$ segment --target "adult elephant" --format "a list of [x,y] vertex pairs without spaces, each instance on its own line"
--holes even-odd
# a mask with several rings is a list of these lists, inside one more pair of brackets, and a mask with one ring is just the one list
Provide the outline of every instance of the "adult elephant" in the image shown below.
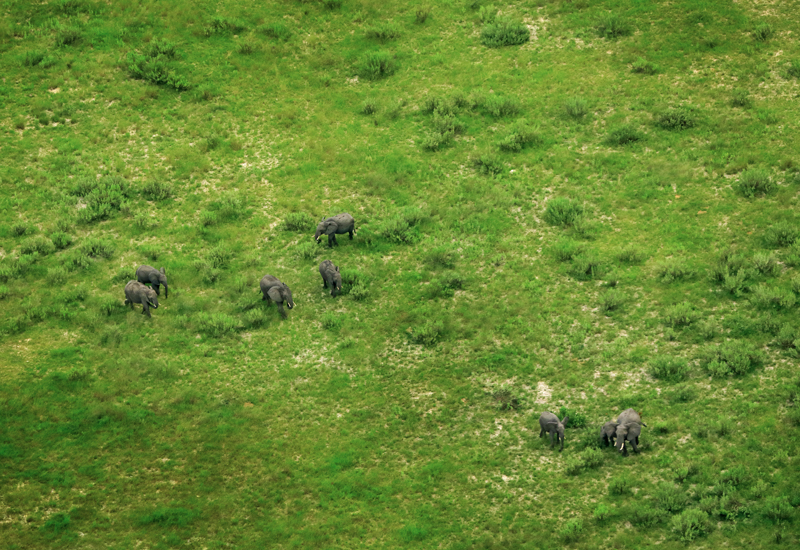
[[138,282],[145,284],[151,284],[157,295],[160,295],[159,288],[162,284],[165,291],[165,298],[168,298],[168,288],[167,279],[164,266],[159,270],[151,266],[143,265],[136,270],[136,275]]
[[556,434],[556,442],[560,442],[560,446],[559,451],[563,451],[565,428],[568,421],[568,416],[565,416],[560,422],[556,415],[550,412],[543,412],[540,416],[539,422],[540,424],[540,432],[539,437],[543,437],[544,433],[548,433],[551,445],[551,450],[554,446],[553,435]]
[[328,246],[331,247],[338,244],[336,240],[336,235],[348,233],[351,241],[355,233],[355,220],[349,213],[342,213],[335,216],[323,219],[318,225],[314,237],[315,241],[319,244],[320,238],[323,234],[328,235]]
[[633,409],[629,408],[622,412],[617,419],[616,438],[616,449],[624,455],[627,455],[627,448],[626,443],[630,443],[633,448],[634,452],[638,453],[639,436],[641,432],[641,427],[647,425],[642,422],[640,415]]

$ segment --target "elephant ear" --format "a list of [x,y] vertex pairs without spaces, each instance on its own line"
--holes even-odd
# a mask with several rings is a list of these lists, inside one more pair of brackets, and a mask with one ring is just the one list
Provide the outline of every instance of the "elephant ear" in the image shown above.
[[567,424],[569,419],[569,417],[568,415],[564,417],[564,418],[561,422],[563,425],[564,426],[566,427]]
[[270,299],[276,302],[281,302],[283,301],[283,297],[278,287],[273,287],[268,290],[268,295]]
[[165,276],[165,267],[161,267],[163,268],[160,268],[160,273],[164,274]]
[[326,235],[330,235],[334,234],[337,229],[337,225],[336,222],[331,221],[326,224]]

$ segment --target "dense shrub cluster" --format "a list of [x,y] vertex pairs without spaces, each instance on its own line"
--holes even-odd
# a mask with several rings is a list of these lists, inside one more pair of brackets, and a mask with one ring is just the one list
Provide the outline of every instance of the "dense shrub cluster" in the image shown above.
[[502,150],[512,152],[519,152],[525,147],[529,145],[540,143],[542,139],[536,128],[530,126],[526,120],[520,119],[513,124],[508,134],[498,143],[498,147]]
[[304,232],[313,230],[316,224],[313,218],[308,214],[304,212],[288,213],[284,219],[283,228],[287,231]]
[[108,217],[114,212],[122,209],[134,192],[126,180],[117,176],[105,176],[99,179],[92,177],[78,177],[68,190],[68,194],[82,198],[85,207],[80,209],[78,213],[80,219],[85,222],[90,222]]
[[549,224],[554,226],[567,227],[572,226],[584,216],[584,207],[575,201],[564,197],[556,197],[547,201],[547,203],[543,217],[544,221]]
[[517,45],[530,41],[530,31],[524,23],[520,21],[507,16],[501,16],[495,17],[493,21],[485,23],[481,31],[481,43],[488,47],[499,47]]
[[738,191],[744,196],[748,198],[752,198],[758,195],[767,195],[774,191],[776,187],[769,174],[766,170],[754,168],[741,173],[737,186]]
[[739,340],[731,340],[718,345],[708,345],[701,354],[701,365],[710,375],[717,377],[746,374],[764,363],[765,357],[763,353],[756,349],[754,345],[748,342]]
[[358,73],[360,77],[372,80],[377,80],[393,75],[398,69],[398,65],[393,56],[386,52],[380,51],[374,51],[368,53],[361,58],[358,67]]
[[674,382],[683,380],[688,376],[690,369],[686,359],[681,357],[665,356],[656,356],[651,360],[649,370],[650,375],[656,378]]

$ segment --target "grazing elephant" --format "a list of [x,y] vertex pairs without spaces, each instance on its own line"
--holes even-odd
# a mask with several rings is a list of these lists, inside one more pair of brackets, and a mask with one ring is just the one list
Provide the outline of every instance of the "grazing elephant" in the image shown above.
[[548,432],[552,449],[554,445],[553,436],[554,432],[556,435],[556,440],[561,442],[559,451],[563,451],[564,439],[564,433],[565,427],[568,421],[568,416],[565,416],[563,420],[559,421],[558,417],[554,414],[549,412],[545,412],[541,414],[539,421],[541,429],[539,436],[540,438],[546,432]]
[[616,447],[623,455],[627,455],[627,451],[626,442],[630,442],[634,452],[638,453],[639,436],[641,432],[641,427],[647,425],[642,422],[640,415],[633,409],[629,408],[622,412],[619,416],[617,420],[618,425],[616,429]]
[[291,291],[288,286],[272,275],[265,275],[260,282],[260,288],[263,294],[262,301],[271,300],[277,304],[279,311],[283,318],[288,317],[282,305],[285,303],[290,310],[294,307]]
[[602,426],[601,433],[601,445],[604,446],[615,445],[614,440],[616,436],[616,431],[619,423],[613,421],[609,421]]
[[125,305],[130,304],[131,309],[134,309],[134,303],[141,303],[143,307],[142,313],[151,318],[149,307],[158,308],[158,300],[156,292],[152,289],[137,281],[131,280],[125,285],[125,297],[126,295]]
[[136,270],[136,275],[138,282],[145,284],[151,284],[157,295],[160,295],[159,290],[160,285],[164,285],[165,295],[166,299],[168,296],[168,285],[164,266],[159,270],[157,270],[151,266],[143,265]]
[[331,247],[338,244],[335,235],[348,233],[351,241],[355,232],[355,220],[349,213],[344,213],[324,219],[318,224],[314,238],[318,244],[322,234],[328,235],[328,246]]
[[338,266],[335,266],[331,260],[324,260],[318,268],[323,280],[323,287],[326,288],[330,287],[332,297],[336,297],[341,290],[342,286],[342,278]]

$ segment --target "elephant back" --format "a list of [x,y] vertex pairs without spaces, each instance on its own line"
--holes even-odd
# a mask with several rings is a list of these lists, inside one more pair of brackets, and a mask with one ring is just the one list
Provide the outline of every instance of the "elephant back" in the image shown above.
[[622,425],[630,423],[636,423],[641,424],[641,417],[634,409],[630,408],[622,412],[619,416],[617,420],[618,424]]
[[325,274],[334,271],[334,265],[332,261],[330,260],[324,260],[319,266],[319,270],[322,275],[325,276]]
[[260,284],[261,289],[266,292],[271,288],[282,284],[278,278],[268,274],[261,279]]

